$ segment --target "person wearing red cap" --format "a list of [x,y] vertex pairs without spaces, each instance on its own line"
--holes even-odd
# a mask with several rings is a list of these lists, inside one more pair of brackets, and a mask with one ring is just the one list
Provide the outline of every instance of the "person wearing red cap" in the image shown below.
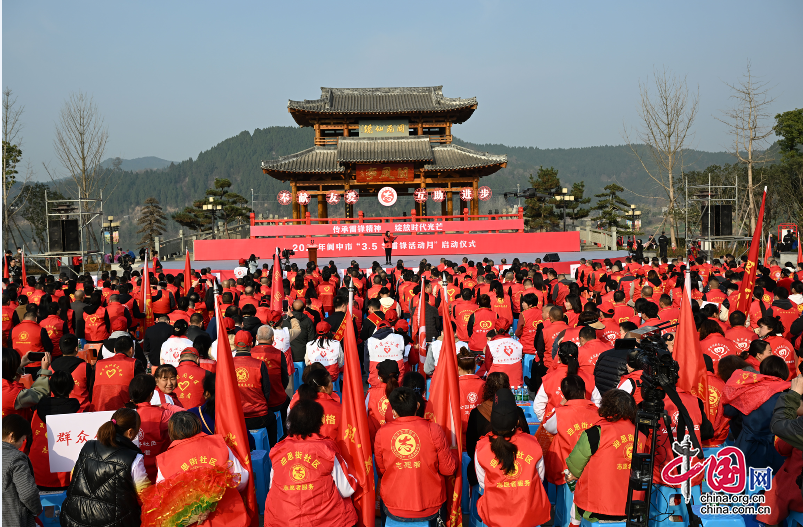
[[511,321],[503,317],[498,317],[494,324],[494,329],[486,333],[487,341],[485,348],[485,362],[477,374],[483,377],[486,373],[501,372],[507,373],[511,387],[521,387],[523,383],[523,347],[521,343],[511,338],[507,332]]
[[271,386],[271,392],[268,400],[269,412],[281,412],[282,422],[286,422],[287,411],[289,403],[289,397],[286,390],[290,382],[290,375],[287,365],[287,356],[274,345],[275,329],[268,326],[261,326],[257,331],[257,345],[251,349],[251,356],[262,361],[267,368]]
[[233,359],[243,406],[246,427],[250,430],[266,429],[271,447],[277,443],[277,425],[274,413],[270,411],[268,404],[271,393],[271,383],[269,374],[266,364],[257,358],[251,356],[250,352],[253,344],[253,338],[248,331],[241,330],[236,333],[234,339],[235,354]]
[[341,343],[333,338],[331,325],[325,321],[321,321],[316,326],[317,339],[307,343],[306,347],[305,364],[309,365],[314,362],[318,362],[324,365],[329,373],[334,382],[336,381],[342,371],[344,362],[344,356]]
[[233,272],[234,276],[238,279],[243,278],[248,274],[248,269],[246,259],[240,258],[238,262],[238,266],[234,268]]
[[377,319],[376,330],[371,337],[367,339],[366,346],[368,351],[369,361],[369,375],[368,382],[372,387],[380,383],[377,373],[377,365],[381,362],[388,359],[396,361],[403,376],[407,360],[407,356],[405,353],[407,349],[403,336],[395,333],[383,319]]
[[176,384],[173,394],[178,400],[181,406],[187,409],[199,406],[204,403],[204,399],[203,395],[204,391],[203,386],[205,377],[212,374],[199,366],[199,352],[193,347],[188,347],[181,352],[177,369],[177,375]]

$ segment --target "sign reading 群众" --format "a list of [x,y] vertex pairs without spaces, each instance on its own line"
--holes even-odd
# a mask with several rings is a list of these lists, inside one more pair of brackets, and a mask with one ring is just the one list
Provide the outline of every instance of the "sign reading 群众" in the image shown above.
[[50,415],[47,419],[47,434],[50,472],[68,472],[72,471],[82,448],[87,441],[96,439],[97,432],[101,425],[111,419],[115,411],[106,411],[102,412],[87,412],[74,414]]
[[400,164],[386,164],[376,165],[372,164],[358,165],[356,173],[356,182],[362,182],[409,181],[414,181],[414,168],[413,164]]
[[396,137],[409,135],[408,128],[409,124],[407,119],[396,119],[394,120],[379,120],[359,121],[359,126],[358,133],[359,137]]

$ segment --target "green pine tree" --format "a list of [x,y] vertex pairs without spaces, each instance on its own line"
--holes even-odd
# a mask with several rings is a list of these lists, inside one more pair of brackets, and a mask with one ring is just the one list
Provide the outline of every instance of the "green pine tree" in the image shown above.
[[624,191],[624,188],[614,183],[604,186],[605,192],[594,195],[599,199],[596,205],[591,209],[600,212],[597,218],[599,229],[608,230],[615,226],[618,230],[628,232],[628,225],[623,221],[630,209],[627,201],[620,197],[619,193]]
[[154,252],[155,246],[154,238],[161,235],[166,231],[165,222],[167,218],[164,213],[158,200],[152,196],[146,199],[140,215],[136,222],[140,227],[136,233],[142,235],[139,243],[139,247],[148,247]]
[[[531,230],[540,231],[550,231],[558,229],[561,225],[562,217],[555,208],[557,200],[538,197],[525,200],[525,226]],[[558,177],[558,171],[552,167],[546,169],[540,166],[535,177],[531,174],[529,178],[530,185],[537,192],[543,194],[554,193],[561,186]]]
[[582,207],[580,206],[589,204],[592,201],[590,197],[584,197],[585,185],[583,181],[573,183],[569,194],[574,196],[574,201],[568,202],[567,210],[567,216],[575,221],[589,216],[591,209]]

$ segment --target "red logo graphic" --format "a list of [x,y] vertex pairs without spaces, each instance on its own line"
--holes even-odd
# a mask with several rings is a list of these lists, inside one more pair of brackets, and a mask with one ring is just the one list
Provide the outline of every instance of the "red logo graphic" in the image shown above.
[[397,201],[398,197],[397,192],[391,187],[383,187],[378,194],[379,203],[385,206],[390,206],[394,205]]

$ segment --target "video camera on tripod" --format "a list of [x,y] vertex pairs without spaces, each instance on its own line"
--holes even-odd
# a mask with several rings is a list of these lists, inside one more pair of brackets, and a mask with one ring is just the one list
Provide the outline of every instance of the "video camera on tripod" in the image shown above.
[[[628,365],[632,368],[642,370],[640,389],[643,401],[637,415],[634,438],[635,444],[638,444],[639,431],[651,438],[649,452],[637,453],[635,447],[632,455],[630,480],[628,489],[627,512],[627,527],[648,527],[658,430],[663,419],[670,441],[674,441],[671,420],[665,411],[664,398],[668,396],[670,400],[678,409],[677,436],[680,441],[688,428],[693,447],[701,454],[703,450],[698,437],[694,432],[694,425],[689,413],[680,398],[675,387],[679,378],[679,365],[667,347],[667,339],[661,334],[665,330],[678,324],[667,321],[661,324],[639,328],[632,333],[642,336],[640,341],[633,339],[620,339],[616,344],[618,349],[627,349],[632,345],[632,350],[628,355]],[[689,513],[690,525],[701,525],[700,519],[692,512],[690,504],[687,504]],[[644,500],[633,500],[634,492],[644,492]]]
[[295,251],[291,249],[282,249],[280,255],[281,253],[281,259],[282,257],[285,261],[285,265],[289,265],[290,263],[290,257],[294,255],[295,255]]

